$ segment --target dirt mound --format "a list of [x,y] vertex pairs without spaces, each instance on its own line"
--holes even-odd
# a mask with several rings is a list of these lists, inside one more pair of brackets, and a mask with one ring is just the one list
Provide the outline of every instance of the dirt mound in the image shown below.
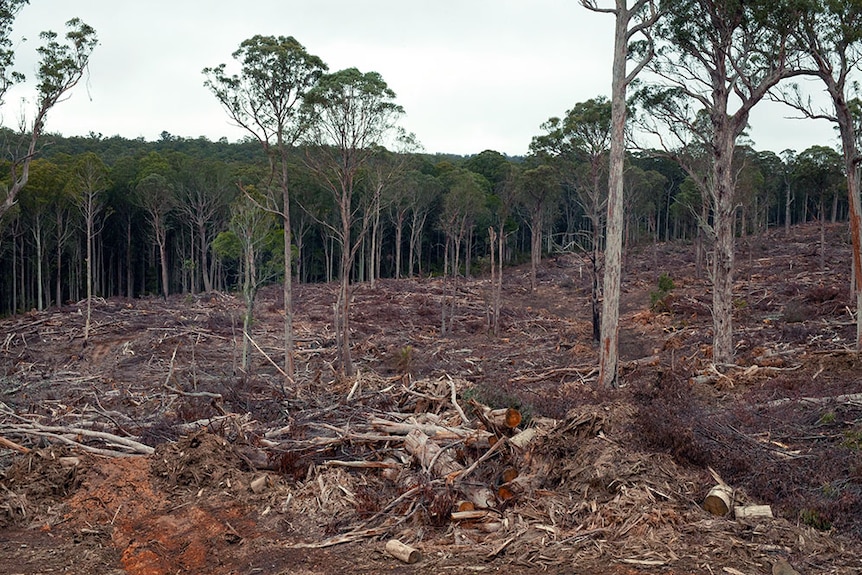
[[79,472],[81,458],[75,456],[71,449],[60,447],[52,447],[32,451],[18,458],[0,476],[0,528],[27,524],[44,520],[45,516],[55,512],[53,508],[61,501],[75,492],[81,483],[81,476]]

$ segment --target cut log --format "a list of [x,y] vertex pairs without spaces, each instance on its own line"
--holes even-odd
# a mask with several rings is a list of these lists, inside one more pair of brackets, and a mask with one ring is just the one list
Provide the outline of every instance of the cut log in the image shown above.
[[514,480],[519,474],[517,469],[513,467],[508,467],[501,473],[501,483],[508,483]]
[[430,424],[402,422],[395,422],[377,418],[371,420],[372,427],[377,430],[396,435],[407,435],[416,429],[425,435],[436,440],[464,440],[467,445],[482,447],[490,447],[489,439],[492,435],[489,431],[464,428],[452,427]]
[[266,475],[263,475],[258,477],[251,481],[250,485],[250,489],[253,493],[258,494],[262,493],[267,487],[268,483],[268,479]]
[[770,505],[749,505],[747,506],[738,506],[734,507],[734,516],[738,519],[761,518],[773,518],[773,514]]
[[14,442],[3,437],[0,437],[0,447],[3,447],[24,453],[30,452],[29,448],[22,446]]
[[[404,443],[405,448],[420,464],[424,468],[439,476],[445,477],[449,480],[454,480],[466,471],[452,456],[430,440],[425,434],[418,430],[413,430],[406,437]],[[470,501],[480,508],[488,508],[496,506],[496,499],[494,493],[488,487],[471,485],[463,487],[463,492]]]
[[524,450],[537,436],[537,432],[535,428],[529,428],[518,433],[509,439],[509,443],[519,449]]
[[408,564],[414,564],[421,560],[421,553],[420,551],[397,540],[393,539],[387,542],[385,548],[386,552],[396,559]]
[[521,412],[513,407],[508,407],[501,409],[492,409],[486,405],[483,405],[475,401],[470,401],[476,413],[483,422],[491,428],[503,430],[510,429],[514,429],[521,424]]
[[733,500],[733,491],[729,486],[720,484],[711,488],[703,503],[703,508],[714,516],[725,516],[731,508]]
[[454,521],[468,521],[480,519],[483,519],[489,516],[490,512],[483,510],[473,510],[471,511],[460,511],[451,513],[451,519]]
[[435,474],[439,476],[447,476],[459,473],[463,471],[463,467],[455,461],[453,457],[441,449],[441,447],[429,440],[429,437],[420,430],[414,429],[408,433],[404,444],[405,448],[420,464],[424,469],[428,469]]
[[497,493],[498,498],[502,501],[507,501],[515,497],[514,492],[508,487],[504,485],[498,488]]

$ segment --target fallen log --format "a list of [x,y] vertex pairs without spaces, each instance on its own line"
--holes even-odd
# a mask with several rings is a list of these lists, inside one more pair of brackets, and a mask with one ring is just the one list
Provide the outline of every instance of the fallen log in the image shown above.
[[22,446],[14,442],[3,437],[0,437],[0,447],[4,447],[10,449],[23,453],[31,452],[29,448]]
[[395,539],[387,541],[385,548],[386,552],[393,557],[407,564],[415,564],[421,560],[421,552],[418,550]]
[[418,429],[413,429],[405,438],[404,447],[420,464],[423,468],[439,476],[452,476],[462,473],[464,468],[454,460],[452,456],[447,453],[438,445],[430,441],[428,436]]
[[537,436],[537,432],[535,428],[528,428],[509,438],[509,443],[519,449],[524,450]]
[[493,426],[499,429],[515,429],[522,422],[522,416],[519,410],[512,408],[491,409],[485,406],[481,415]]
[[774,517],[770,505],[749,505],[747,506],[738,506],[734,507],[734,516],[738,519],[762,518],[766,518],[770,519]]
[[703,503],[703,508],[714,516],[725,516],[731,508],[733,500],[733,491],[727,484],[718,484],[711,488],[706,497]]
[[[405,448],[420,464],[423,468],[438,476],[444,477],[447,481],[456,481],[469,472],[442,448],[428,439],[430,437],[415,429],[406,436],[404,444]],[[495,506],[496,500],[494,493],[488,487],[471,485],[463,485],[463,491],[467,498],[479,508],[490,508]]]
[[395,435],[408,435],[414,431],[418,431],[426,436],[435,440],[463,440],[467,446],[490,447],[490,439],[492,435],[489,431],[464,428],[450,427],[432,424],[404,422],[394,422],[376,418],[371,420],[371,425],[375,430]]

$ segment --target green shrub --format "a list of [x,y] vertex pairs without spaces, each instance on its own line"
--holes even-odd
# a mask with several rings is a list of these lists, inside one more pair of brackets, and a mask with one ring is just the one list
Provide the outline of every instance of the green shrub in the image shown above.
[[669,300],[670,292],[676,287],[671,277],[667,273],[662,273],[658,279],[658,289],[650,293],[650,308],[654,311],[670,311]]

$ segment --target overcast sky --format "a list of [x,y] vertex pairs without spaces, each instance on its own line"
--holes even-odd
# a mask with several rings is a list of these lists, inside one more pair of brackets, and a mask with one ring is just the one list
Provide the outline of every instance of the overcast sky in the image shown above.
[[[242,41],[254,35],[293,36],[311,53],[321,57],[333,71],[349,67],[380,72],[406,111],[405,127],[416,135],[427,152],[471,154],[491,149],[510,155],[525,154],[541,123],[553,116],[560,116],[578,102],[609,93],[613,17],[592,13],[573,0],[263,0],[243,3],[236,0],[157,0],[139,1],[99,0],[31,0],[16,20],[14,32],[17,69],[33,79],[40,31],[47,29],[63,34],[65,21],[77,16],[96,29],[100,40],[84,82],[48,115],[47,131],[69,136],[93,133],[154,140],[164,131],[180,137],[236,140],[246,135],[232,124],[203,83],[202,68],[225,63],[234,71],[232,55]],[[783,119],[789,111],[773,104],[760,106],[753,117],[751,135],[757,149],[801,151],[813,144],[836,145],[829,123]],[[9,94],[2,109],[3,125],[14,126],[20,114],[20,98],[34,93],[22,86]]]

